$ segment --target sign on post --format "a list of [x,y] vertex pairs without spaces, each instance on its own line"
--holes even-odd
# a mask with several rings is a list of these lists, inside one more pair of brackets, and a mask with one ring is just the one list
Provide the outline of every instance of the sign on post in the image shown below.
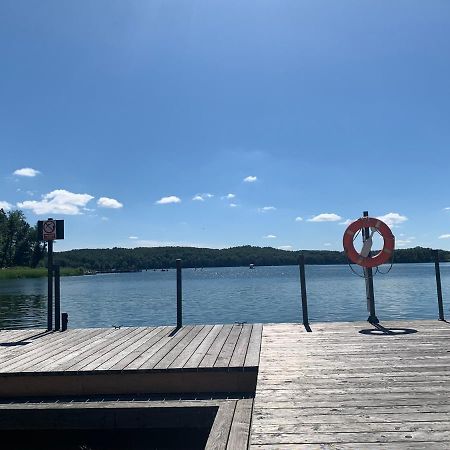
[[38,233],[40,240],[47,241],[51,241],[55,240],[64,239],[64,220],[58,220],[48,219],[44,221],[38,221]]

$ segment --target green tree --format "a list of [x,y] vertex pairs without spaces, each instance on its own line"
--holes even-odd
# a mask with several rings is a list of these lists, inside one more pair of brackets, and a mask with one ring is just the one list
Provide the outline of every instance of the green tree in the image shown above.
[[0,210],[0,267],[25,266],[36,267],[43,256],[44,250],[43,244],[39,242],[37,234],[37,228],[29,225],[22,211],[17,210],[6,213],[4,210]]

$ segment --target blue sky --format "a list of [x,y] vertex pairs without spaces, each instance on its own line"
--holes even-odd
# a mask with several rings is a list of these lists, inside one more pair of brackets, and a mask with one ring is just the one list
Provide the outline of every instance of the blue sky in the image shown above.
[[450,1],[230,1],[21,1],[3,0],[0,4],[0,206],[21,207],[31,222],[51,216],[66,220],[66,241],[57,243],[57,250],[74,248],[155,245],[186,245],[221,247],[248,244],[294,249],[340,249],[345,220],[357,218],[366,208],[373,215],[387,218],[401,248],[419,245],[450,249]]

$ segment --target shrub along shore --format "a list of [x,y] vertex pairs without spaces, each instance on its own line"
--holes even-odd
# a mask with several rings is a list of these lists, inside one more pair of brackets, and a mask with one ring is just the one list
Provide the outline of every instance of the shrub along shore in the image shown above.
[[[47,275],[47,268],[13,267],[11,268],[4,268],[0,269],[0,280],[5,279],[37,278],[46,277]],[[84,275],[85,271],[81,268],[71,268],[65,267],[61,269],[61,276],[73,276]]]

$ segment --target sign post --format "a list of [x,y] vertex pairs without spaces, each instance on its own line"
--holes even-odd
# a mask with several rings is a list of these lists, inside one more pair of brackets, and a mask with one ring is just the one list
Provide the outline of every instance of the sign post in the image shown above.
[[[47,264],[48,268],[48,298],[47,321],[47,330],[49,331],[53,329],[53,274],[54,270],[53,263],[53,241],[59,239],[64,239],[64,220],[54,220],[53,218],[49,218],[44,221],[38,221],[38,234],[41,240],[46,241],[48,244],[47,251],[48,249],[48,260]],[[55,318],[55,323],[58,323],[58,319]]]

